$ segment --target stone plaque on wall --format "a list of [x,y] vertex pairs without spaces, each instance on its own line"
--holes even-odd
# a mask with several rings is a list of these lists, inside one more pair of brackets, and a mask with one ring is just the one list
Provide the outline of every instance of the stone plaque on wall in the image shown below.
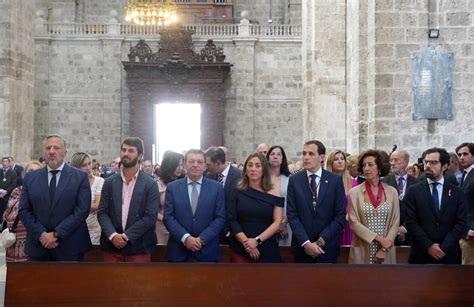
[[421,53],[415,54],[413,61],[413,68],[414,66],[413,77],[414,106],[413,119],[453,119],[452,108],[452,89],[453,81],[452,77],[453,61],[453,53],[444,53],[438,48],[432,46]]

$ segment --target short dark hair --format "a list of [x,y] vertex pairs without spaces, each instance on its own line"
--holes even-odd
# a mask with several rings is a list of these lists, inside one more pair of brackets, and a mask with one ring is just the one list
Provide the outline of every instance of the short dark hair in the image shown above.
[[474,155],[474,143],[469,142],[465,142],[456,147],[456,155],[460,149],[464,147],[468,147],[469,150],[471,155]]
[[10,160],[8,156],[4,157],[3,156],[1,160],[3,163],[3,159],[4,161],[5,159],[9,161],[10,163]]
[[380,176],[386,176],[389,172],[389,167],[386,162],[385,164],[384,162],[384,158],[380,151],[372,149],[370,149],[363,152],[359,155],[358,168],[359,173],[363,175],[363,160],[367,157],[373,157],[375,158],[375,162],[380,173]]
[[174,175],[174,173],[176,169],[179,165],[180,161],[184,161],[184,157],[182,154],[172,151],[166,151],[163,156],[160,167],[157,174],[164,183],[167,184],[171,182],[176,179]]
[[222,163],[222,164],[226,162],[224,150],[218,147],[212,146],[206,150],[205,155],[206,159],[208,156],[213,163],[219,162]]
[[266,155],[267,160],[269,160],[270,155],[272,152],[274,150],[278,148],[279,148],[282,154],[282,163],[279,170],[280,174],[282,174],[286,176],[290,176],[291,172],[290,172],[288,167],[288,163],[287,159],[286,154],[282,146],[278,145],[273,145],[275,146],[271,146]]
[[187,161],[188,155],[191,154],[199,154],[203,156],[205,161],[205,155],[203,151],[199,149],[191,149],[187,151],[185,155],[185,161]]
[[129,146],[132,146],[137,148],[138,155],[143,155],[144,151],[144,144],[142,139],[138,137],[127,137],[122,141],[121,148],[125,144]]
[[317,148],[318,155],[325,155],[326,153],[326,149],[324,145],[321,141],[315,140],[311,140],[306,142],[305,141],[304,146],[313,144],[317,146],[318,150]]
[[441,165],[449,165],[450,161],[450,156],[448,152],[443,148],[440,148],[434,147],[428,149],[423,152],[422,157],[423,161],[425,159],[426,155],[433,153],[439,153],[440,157],[440,161]]

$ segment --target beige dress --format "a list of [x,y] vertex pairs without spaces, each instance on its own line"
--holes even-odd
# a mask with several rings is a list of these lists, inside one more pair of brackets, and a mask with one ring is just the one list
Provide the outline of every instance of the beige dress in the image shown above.
[[[381,235],[394,241],[397,235],[400,217],[398,193],[394,187],[383,184],[386,201],[375,210],[372,205],[365,202],[364,197],[366,191],[365,184],[361,184],[350,190],[348,194],[349,208],[349,221],[352,232],[352,240],[348,262],[351,264],[367,264],[372,263],[375,256],[375,252],[380,248],[374,240],[377,235]],[[396,264],[396,250],[393,246],[385,256],[384,264]]]
[[[93,245],[100,245],[101,228],[98,222],[97,215],[97,211],[90,213],[86,220],[90,236],[91,241]],[[91,205],[95,201],[96,195],[100,195],[104,183],[104,179],[100,177],[94,176],[94,180],[91,186]]]
[[[169,233],[166,228],[163,222],[158,220],[157,219],[156,228],[156,232],[157,240],[159,245],[167,245],[167,244],[169,237]],[[160,198],[160,202],[159,211],[162,215],[163,214],[164,208],[165,194],[167,186],[159,177],[157,181]]]

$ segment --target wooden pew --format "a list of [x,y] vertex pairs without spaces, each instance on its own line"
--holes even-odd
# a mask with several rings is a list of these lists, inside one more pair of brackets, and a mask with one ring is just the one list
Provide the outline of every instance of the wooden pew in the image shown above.
[[6,296],[5,306],[169,306],[325,306],[329,305],[348,306],[470,306],[474,303],[474,266],[369,265],[279,264],[182,264],[160,263],[141,264],[81,263],[7,263]]
[[[85,262],[102,262],[103,258],[102,253],[99,246],[94,246],[92,250],[85,254]],[[397,247],[397,264],[408,264],[408,259],[409,247],[403,246],[401,247]],[[152,262],[166,262],[166,245],[158,245],[156,252],[152,256]],[[282,259],[283,263],[293,263],[294,259],[290,247],[280,247],[280,252]],[[340,253],[337,262],[340,263],[347,263],[349,254],[349,246],[341,246]],[[221,257],[220,262],[225,263],[229,262],[229,245],[221,245]]]

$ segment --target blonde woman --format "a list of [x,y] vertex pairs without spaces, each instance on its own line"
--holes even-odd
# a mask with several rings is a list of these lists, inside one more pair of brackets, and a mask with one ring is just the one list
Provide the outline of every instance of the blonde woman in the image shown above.
[[86,220],[87,225],[89,232],[92,244],[95,245],[99,245],[100,241],[101,229],[97,217],[97,211],[100,201],[101,193],[104,182],[104,179],[93,174],[92,159],[90,155],[86,153],[82,152],[77,152],[72,156],[71,161],[71,166],[78,168],[82,170],[87,173],[91,190],[91,206],[90,213]]
[[[326,170],[342,177],[345,191],[346,195],[346,221],[348,221],[348,215],[349,209],[347,199],[347,195],[350,189],[357,185],[357,181],[353,180],[348,170],[347,163],[347,159],[346,154],[340,150],[336,150],[329,153],[326,158]],[[346,223],[341,234],[339,241],[340,245],[350,245],[352,238],[352,234],[349,223]]]

